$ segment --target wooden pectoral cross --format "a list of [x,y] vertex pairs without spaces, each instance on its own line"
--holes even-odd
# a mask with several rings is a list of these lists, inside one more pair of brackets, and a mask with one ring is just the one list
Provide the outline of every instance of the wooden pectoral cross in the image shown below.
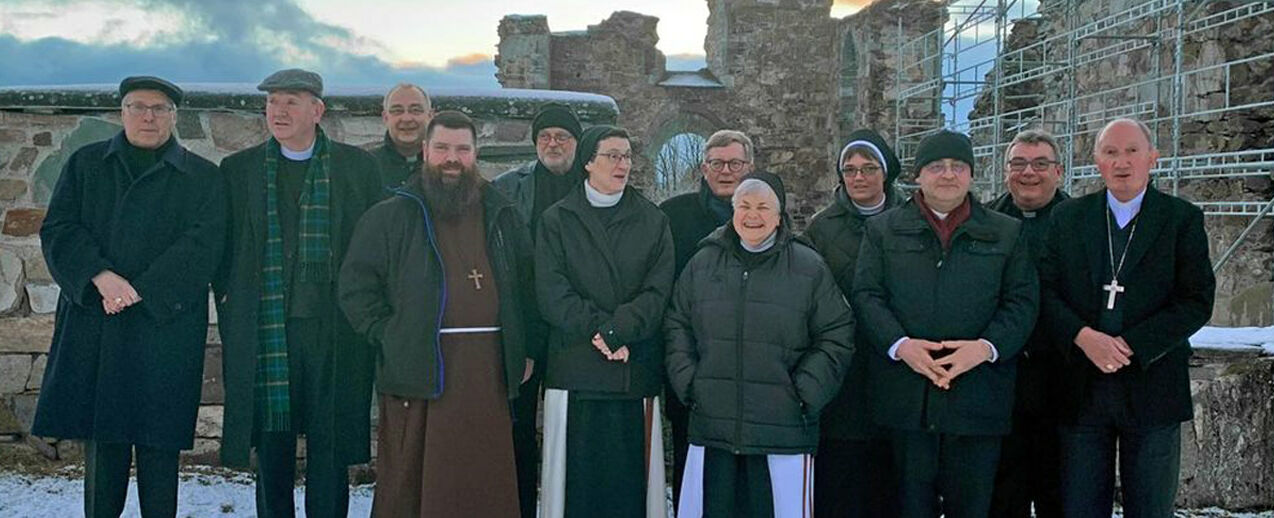
[[472,280],[475,286],[475,290],[481,290],[482,288],[480,280],[485,276],[478,272],[476,268],[471,270],[470,274],[465,278]]
[[1117,279],[1113,279],[1110,283],[1102,286],[1103,290],[1108,292],[1106,309],[1110,310],[1114,308],[1117,294],[1124,293],[1127,287],[1119,285]]

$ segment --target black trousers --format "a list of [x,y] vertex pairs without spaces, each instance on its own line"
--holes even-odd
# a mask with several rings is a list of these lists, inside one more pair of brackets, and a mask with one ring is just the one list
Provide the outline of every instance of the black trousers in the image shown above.
[[881,438],[871,439],[845,440],[826,439],[820,442],[814,465],[814,516],[821,518],[891,518],[900,515],[892,451],[888,440]]
[[899,516],[906,518],[937,518],[941,512],[947,518],[986,518],[989,514],[991,497],[998,460],[1001,438],[997,436],[973,436],[893,430],[893,448],[895,465],[898,470],[898,488],[901,508]]
[[324,348],[325,338],[331,331],[330,324],[322,319],[289,318],[287,325],[289,364],[289,382],[292,422],[291,432],[257,432],[254,443],[257,460],[256,502],[258,515],[262,518],[292,518],[294,514],[293,492],[296,478],[298,436],[303,433],[306,438],[305,515],[310,518],[345,517],[348,511],[349,483],[348,466],[336,460],[335,430],[331,424],[335,422],[332,392],[341,386],[335,378],[330,351]]
[[1003,438],[991,506],[991,516],[998,518],[1032,518],[1032,504],[1035,518],[1060,518],[1062,513],[1060,473],[1061,469],[1059,434],[1055,419],[1041,416],[1015,415],[1013,432]]
[[162,449],[125,443],[104,443],[93,441],[85,441],[84,515],[88,518],[117,518],[124,512],[131,468],[135,450],[136,458],[138,492],[141,516],[145,518],[174,517],[177,512],[178,464],[179,450]]
[[664,414],[668,419],[671,430],[671,440],[673,456],[673,500],[674,510],[679,503],[682,482],[684,475],[688,449],[688,427],[689,409],[677,397],[671,387],[666,385],[663,399],[664,403]]
[[521,386],[519,396],[513,403],[513,443],[520,508],[522,518],[537,518],[538,488],[537,482],[540,466],[540,448],[537,444],[536,419],[542,381],[542,365],[537,364],[531,378]]
[[774,516],[773,491],[767,455],[735,455],[729,451],[705,446],[704,450],[703,497],[703,518],[769,518]]
[[1113,506],[1115,465],[1118,460],[1124,514],[1125,518],[1159,518],[1173,516],[1180,466],[1180,423],[1147,425],[1135,422],[1125,387],[1114,377],[1106,376],[1093,383],[1090,401],[1084,405],[1076,422],[1061,428],[1062,473],[1062,494],[1064,514],[1067,518],[1109,517]]

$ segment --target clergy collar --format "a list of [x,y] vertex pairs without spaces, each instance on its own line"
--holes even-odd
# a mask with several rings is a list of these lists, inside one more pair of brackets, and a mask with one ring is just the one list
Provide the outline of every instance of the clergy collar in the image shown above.
[[293,161],[305,161],[310,159],[313,155],[317,139],[316,138],[307,149],[298,151],[291,150],[280,143],[279,148],[282,155],[287,159]]
[[851,205],[861,214],[865,216],[870,216],[878,214],[884,211],[887,200],[887,195],[884,195],[878,203],[872,206],[864,206],[859,204],[851,199],[850,200]]
[[744,250],[751,253],[761,253],[773,247],[777,241],[779,230],[777,227],[769,236],[760,243],[755,246],[752,246],[748,244],[740,238],[739,243]]
[[624,193],[623,189],[615,194],[605,194],[593,188],[585,178],[583,183],[587,200],[590,206],[597,208],[606,208],[613,207],[619,203]]
[[1117,224],[1120,228],[1124,228],[1140,211],[1147,187],[1142,190],[1137,196],[1127,202],[1119,202],[1108,189],[1106,192],[1107,205],[1113,214]]

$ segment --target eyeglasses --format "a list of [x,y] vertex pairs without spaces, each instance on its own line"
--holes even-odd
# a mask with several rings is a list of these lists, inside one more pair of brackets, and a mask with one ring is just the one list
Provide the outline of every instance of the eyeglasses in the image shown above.
[[881,167],[874,165],[864,165],[866,166],[859,167],[847,166],[842,168],[841,172],[845,177],[850,178],[859,175],[865,178],[870,178],[879,175],[882,171]]
[[542,132],[537,136],[537,142],[543,145],[547,145],[551,143],[555,143],[559,145],[564,145],[575,138],[569,133],[563,133],[553,134]]
[[921,170],[925,173],[933,175],[940,175],[949,171],[953,174],[958,175],[966,174],[971,172],[971,168],[969,165],[959,161],[954,161],[949,165],[941,161],[936,161],[924,166]]
[[393,116],[401,116],[408,113],[414,116],[420,116],[426,114],[426,109],[422,106],[418,105],[414,105],[408,108],[405,108],[401,106],[394,106],[388,109],[386,112]]
[[1033,160],[1028,161],[1024,159],[1013,159],[1008,162],[1009,169],[1013,172],[1023,172],[1029,164],[1032,170],[1036,172],[1045,172],[1053,165],[1058,163],[1058,161],[1042,158],[1038,158]]
[[721,172],[723,169],[728,167],[729,171],[734,172],[739,172],[750,162],[738,159],[734,159],[727,161],[716,159],[706,161],[706,163],[710,169],[715,172]]
[[601,157],[605,157],[611,161],[617,164],[623,161],[627,161],[631,163],[634,157],[630,154],[627,154],[615,152],[610,152],[608,153],[599,153],[598,156]]
[[168,104],[159,104],[150,106],[140,103],[130,103],[125,106],[127,113],[133,116],[141,116],[149,111],[156,117],[164,117],[172,114],[175,108]]

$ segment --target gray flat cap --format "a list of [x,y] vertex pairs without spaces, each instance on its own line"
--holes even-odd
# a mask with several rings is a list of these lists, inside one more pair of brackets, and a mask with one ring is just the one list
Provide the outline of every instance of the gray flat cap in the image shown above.
[[322,97],[323,85],[322,79],[319,74],[301,69],[296,68],[277,71],[269,76],[257,86],[257,90],[268,92],[280,90],[292,90],[307,91],[320,98]]
[[183,90],[176,85],[164,79],[153,76],[131,76],[122,80],[119,86],[119,94],[121,99],[131,91],[140,89],[155,90],[160,92],[167,96],[174,105],[180,105],[183,98]]

